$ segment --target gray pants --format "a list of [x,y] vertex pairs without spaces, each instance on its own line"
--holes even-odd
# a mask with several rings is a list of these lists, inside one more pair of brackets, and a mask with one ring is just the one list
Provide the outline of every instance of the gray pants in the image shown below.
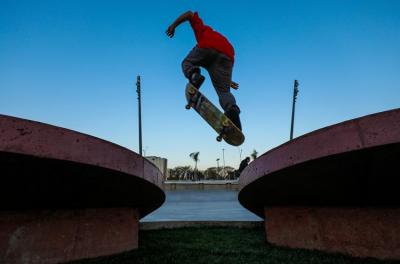
[[200,67],[204,68],[208,71],[213,85],[217,93],[219,98],[219,103],[226,113],[232,106],[238,107],[235,98],[230,90],[231,78],[232,77],[233,63],[231,59],[224,54],[212,49],[204,48],[200,48],[195,46],[189,53],[182,63],[182,69],[185,76],[189,79],[192,74],[196,71],[200,71]]

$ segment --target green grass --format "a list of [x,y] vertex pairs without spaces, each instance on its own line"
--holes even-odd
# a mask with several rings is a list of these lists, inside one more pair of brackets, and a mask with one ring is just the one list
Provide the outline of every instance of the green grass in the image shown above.
[[77,264],[108,263],[112,264],[153,263],[187,263],[191,264],[198,263],[210,264],[215,263],[227,263],[231,264],[240,263],[246,264],[257,263],[294,263],[298,264],[303,263],[365,263],[370,264],[377,263],[400,263],[393,261],[381,261],[370,258],[354,258],[339,254],[330,254],[317,251],[292,249],[273,246],[266,243],[263,230],[259,228],[253,229],[225,228],[180,228],[182,229],[146,231],[140,231],[139,238],[139,249],[116,255],[72,262],[71,263]]

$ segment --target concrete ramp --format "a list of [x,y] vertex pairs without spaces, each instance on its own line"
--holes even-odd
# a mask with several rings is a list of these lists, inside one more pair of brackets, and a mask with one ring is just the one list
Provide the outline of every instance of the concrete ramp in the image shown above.
[[318,130],[295,139],[267,152],[251,163],[241,174],[239,200],[242,205],[259,216],[265,218],[266,235],[269,242],[280,245],[342,252],[357,256],[369,256],[381,258],[400,258],[400,180],[400,108],[351,120]]
[[41,123],[8,116],[0,115],[0,263],[54,263],[111,254],[133,249],[138,247],[138,220],[161,206],[165,199],[162,184],[163,175],[155,166],[134,152],[109,142],[87,135],[66,129]]

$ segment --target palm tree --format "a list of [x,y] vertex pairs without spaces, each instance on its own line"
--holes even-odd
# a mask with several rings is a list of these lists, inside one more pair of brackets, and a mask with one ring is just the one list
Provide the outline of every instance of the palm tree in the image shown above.
[[197,175],[197,163],[199,160],[199,154],[201,153],[197,152],[194,152],[189,155],[194,161],[195,163],[194,173],[196,177]]
[[258,152],[254,149],[251,155],[252,159],[255,160],[257,158]]
[[179,166],[172,169],[170,169],[170,176],[179,180],[184,179],[184,180],[188,178],[186,177],[191,174],[190,169],[191,171],[190,166]]

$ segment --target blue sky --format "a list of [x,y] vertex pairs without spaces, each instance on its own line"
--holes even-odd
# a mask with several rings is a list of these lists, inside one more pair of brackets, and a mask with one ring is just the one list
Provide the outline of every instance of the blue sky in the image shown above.
[[[294,78],[300,81],[300,90],[296,107],[295,137],[332,124],[369,114],[399,107],[400,97],[400,1],[393,0],[331,1],[187,1],[181,0],[159,1],[37,1],[0,0],[0,113],[39,121],[71,129],[105,139],[138,152],[136,76],[140,73],[142,80],[143,144],[146,154],[168,158],[169,167],[193,164],[188,155],[196,150],[200,152],[200,169],[216,165],[216,159],[225,155],[226,165],[237,167],[241,156],[248,156],[255,148],[260,154],[287,141],[289,137],[292,93]],[[234,94],[242,111],[241,118],[246,140],[242,146],[234,147],[215,141],[215,132],[193,111],[185,110],[184,88],[186,81],[181,72],[181,62],[196,42],[189,24],[182,24],[176,31],[175,38],[169,39],[164,33],[169,24],[181,13],[189,9],[198,11],[204,22],[230,39],[237,53],[232,80],[240,83],[240,88]],[[201,90],[213,101],[217,103],[217,97],[206,73],[207,79]]]

